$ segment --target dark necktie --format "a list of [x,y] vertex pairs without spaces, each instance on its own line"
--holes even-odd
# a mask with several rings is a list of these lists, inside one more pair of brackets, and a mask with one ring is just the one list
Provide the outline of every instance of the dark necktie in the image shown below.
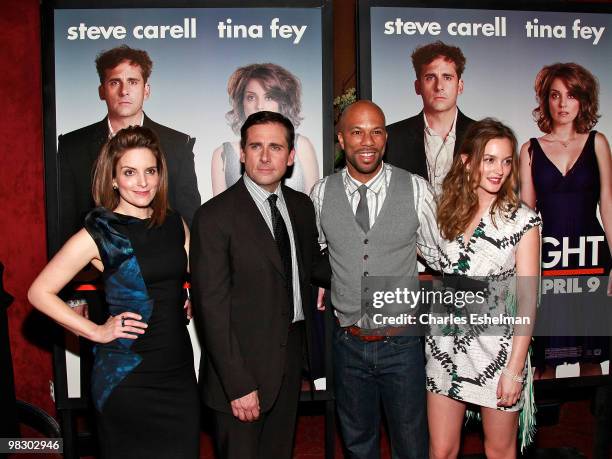
[[369,212],[366,193],[367,191],[367,185],[361,185],[358,189],[359,194],[360,198],[356,211],[355,216],[357,222],[364,232],[364,234],[368,232],[370,228],[369,221]]
[[284,268],[286,278],[288,295],[289,297],[289,315],[290,321],[293,321],[294,311],[292,272],[292,267],[291,248],[289,236],[286,225],[276,204],[278,197],[275,193],[269,196],[268,201],[271,209],[272,223],[274,236],[279,252]]

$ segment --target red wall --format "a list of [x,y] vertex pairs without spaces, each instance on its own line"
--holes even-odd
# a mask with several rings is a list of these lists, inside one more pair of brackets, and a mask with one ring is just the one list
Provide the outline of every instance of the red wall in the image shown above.
[[11,0],[3,2],[0,18],[0,41],[3,51],[0,55],[0,100],[2,104],[0,113],[0,260],[5,266],[4,282],[6,290],[15,297],[15,301],[8,311],[10,340],[13,357],[17,398],[36,404],[51,414],[55,411],[49,395],[49,381],[52,377],[50,353],[39,344],[47,334],[49,327],[36,327],[36,321],[26,297],[27,289],[46,261],[45,218],[43,183],[44,171],[42,141],[42,101],[40,39],[40,17],[38,0]]

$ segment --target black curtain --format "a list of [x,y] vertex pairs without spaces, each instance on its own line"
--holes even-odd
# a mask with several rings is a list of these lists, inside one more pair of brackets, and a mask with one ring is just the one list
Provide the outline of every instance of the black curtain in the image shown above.
[[19,436],[17,424],[15,394],[13,370],[8,331],[8,324],[7,309],[13,301],[13,297],[4,290],[3,279],[4,266],[0,261],[0,437],[7,438]]

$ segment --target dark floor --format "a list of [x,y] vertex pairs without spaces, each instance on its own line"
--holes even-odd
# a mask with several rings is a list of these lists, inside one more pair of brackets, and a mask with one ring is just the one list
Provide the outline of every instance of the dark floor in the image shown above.
[[[591,411],[591,403],[592,389],[572,391],[574,400],[563,403],[557,411],[552,403],[548,409],[542,408],[535,443],[523,457],[527,459],[592,459],[593,439],[595,421]],[[306,414],[307,409],[303,409],[298,422],[294,459],[324,459],[324,417],[316,412],[316,407],[314,413]],[[464,437],[461,452],[463,459],[484,459],[480,427],[476,424],[469,428]],[[209,434],[202,434],[201,458],[214,459],[211,440]],[[382,459],[390,458],[387,438],[383,432],[381,443]],[[335,459],[344,458],[339,437],[336,436]]]
[[[562,406],[558,426],[541,426],[538,430],[534,447],[530,451],[529,459],[557,459],[592,458],[592,451],[594,419],[590,412],[590,401],[584,400],[566,403]],[[302,416],[299,421],[294,458],[299,459],[306,459],[323,458],[323,420],[321,416]],[[467,433],[464,437],[461,453],[464,459],[475,459],[484,458],[480,431],[475,429]],[[383,438],[381,442],[382,455],[381,459],[390,458],[387,439]],[[343,458],[339,438],[336,443],[336,458]],[[210,453],[203,453],[200,457],[211,458],[215,457]],[[545,451],[553,448],[564,448],[563,450]]]
[[[523,458],[528,459],[577,459],[581,458],[592,459],[593,437],[595,422],[590,409],[590,393],[586,391],[574,395],[574,400],[562,404],[556,420],[553,411],[543,418],[538,429],[535,444]],[[294,459],[324,459],[324,419],[318,407],[302,409],[298,424]],[[484,459],[480,430],[476,424],[465,434],[461,452],[463,459]],[[203,431],[201,439],[201,459],[214,459],[211,436]],[[387,439],[383,432],[381,440],[382,459],[390,458]],[[10,456],[19,459],[31,457],[34,459],[55,458],[59,456],[40,454],[35,455],[22,454]],[[340,440],[336,436],[336,459],[344,458]],[[23,432],[24,438],[37,436],[32,432]],[[555,421],[557,425],[541,425]]]

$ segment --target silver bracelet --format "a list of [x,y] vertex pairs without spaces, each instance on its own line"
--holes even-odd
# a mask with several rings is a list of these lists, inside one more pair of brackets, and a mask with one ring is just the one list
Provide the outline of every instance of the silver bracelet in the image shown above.
[[512,380],[512,381],[520,383],[523,383],[525,379],[521,376],[512,372],[506,367],[505,366],[502,370],[502,374],[506,376]]

